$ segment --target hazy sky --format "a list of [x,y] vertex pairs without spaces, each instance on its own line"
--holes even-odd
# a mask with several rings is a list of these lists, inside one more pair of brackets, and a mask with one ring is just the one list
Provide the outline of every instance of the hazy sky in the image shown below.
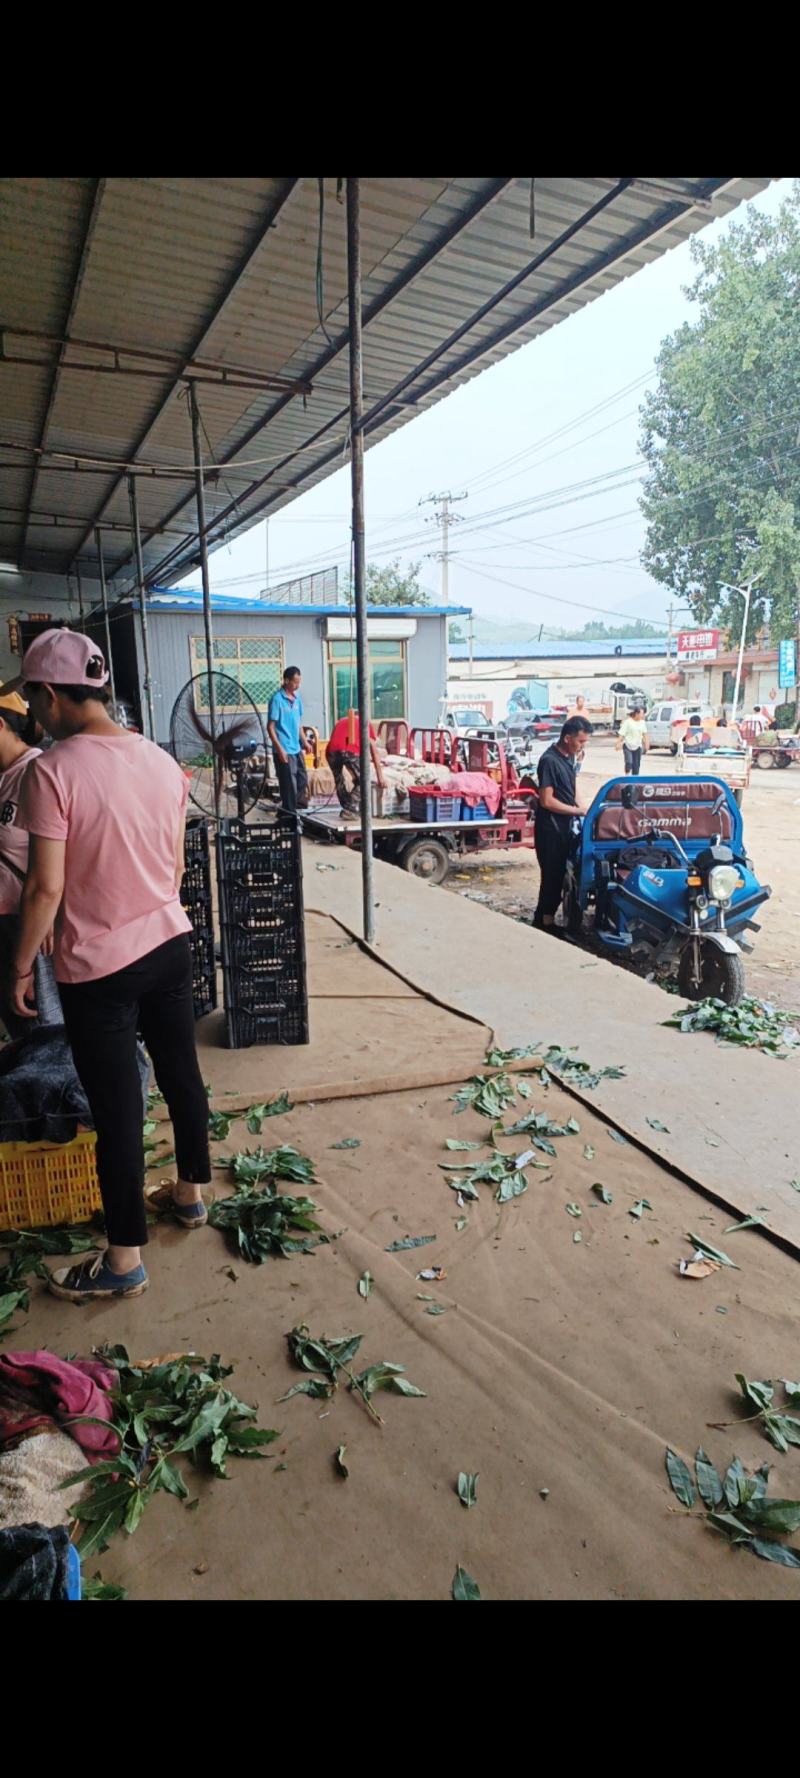
[[[434,509],[419,502],[446,489],[469,496],[452,508],[461,521],[451,529],[450,604],[471,605],[476,615],[496,621],[581,627],[590,618],[618,614],[658,619],[665,614],[670,595],[637,565],[645,528],[638,510],[638,408],[647,387],[653,387],[655,356],[663,337],[693,315],[682,289],[693,275],[688,241],[484,373],[365,454],[367,561],[422,562],[421,583],[439,597],[441,565],[427,555],[439,547],[437,526],[424,520]],[[350,471],[346,466],[269,521],[269,583],[349,559]],[[262,523],[211,557],[212,587],[221,592],[256,592],[266,585],[266,527]],[[780,180],[752,202],[762,212],[775,214],[791,183]],[[616,471],[617,486],[569,487]],[[724,219],[703,230],[703,239],[718,238],[729,224]],[[518,513],[497,512],[519,502]],[[200,585],[196,572],[184,584]]]

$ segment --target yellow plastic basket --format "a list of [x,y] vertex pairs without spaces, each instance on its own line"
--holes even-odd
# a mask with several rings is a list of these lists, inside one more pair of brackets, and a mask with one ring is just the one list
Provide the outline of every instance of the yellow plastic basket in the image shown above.
[[95,1151],[95,1132],[84,1132],[67,1145],[21,1142],[0,1144],[0,1246],[4,1229],[21,1230],[87,1221],[101,1206]]

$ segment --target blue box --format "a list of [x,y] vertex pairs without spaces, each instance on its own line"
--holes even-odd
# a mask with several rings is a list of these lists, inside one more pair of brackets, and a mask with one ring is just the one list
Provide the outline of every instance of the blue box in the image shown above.
[[473,806],[462,800],[460,819],[465,822],[477,821],[491,818],[490,811],[485,800],[481,799],[478,803]]
[[422,791],[409,790],[409,807],[410,819],[417,822],[432,823],[459,819],[459,798],[452,796],[442,796],[430,795]]

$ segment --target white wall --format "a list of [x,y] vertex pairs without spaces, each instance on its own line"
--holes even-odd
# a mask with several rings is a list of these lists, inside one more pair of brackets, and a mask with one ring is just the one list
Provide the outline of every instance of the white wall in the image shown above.
[[[25,617],[33,613],[49,613],[55,621],[78,621],[79,613],[76,581],[71,577],[68,587],[66,577],[42,573],[12,573],[0,571],[0,684],[19,671],[19,659],[10,653],[7,619],[10,615]],[[99,582],[81,578],[85,610],[100,600]]]

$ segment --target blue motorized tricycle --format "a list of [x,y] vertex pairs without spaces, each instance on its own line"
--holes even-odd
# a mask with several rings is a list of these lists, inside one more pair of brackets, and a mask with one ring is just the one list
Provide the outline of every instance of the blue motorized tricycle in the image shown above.
[[729,786],[716,778],[682,776],[678,778],[616,778],[603,786],[580,824],[565,877],[561,919],[571,936],[591,933],[602,947],[646,963],[657,973],[676,974],[680,992],[690,999],[717,997],[733,1006],[745,992],[742,952],[753,949],[744,932],[760,930],[753,914],[772,892],[760,883],[744,850],[742,813]]

